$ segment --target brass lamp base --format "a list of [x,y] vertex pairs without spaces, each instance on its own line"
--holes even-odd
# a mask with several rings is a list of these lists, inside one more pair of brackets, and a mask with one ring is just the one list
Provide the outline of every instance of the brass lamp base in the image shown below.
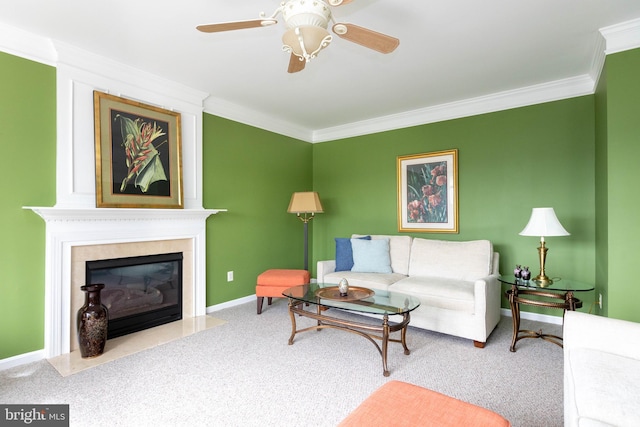
[[552,284],[553,280],[546,276],[545,271],[545,264],[546,256],[548,249],[545,245],[544,237],[541,237],[540,246],[538,249],[540,264],[540,271],[539,275],[534,278],[533,277],[533,281],[541,287],[546,287]]
[[541,287],[546,287],[552,284],[553,284],[553,280],[545,275],[539,275],[532,279],[535,283]]

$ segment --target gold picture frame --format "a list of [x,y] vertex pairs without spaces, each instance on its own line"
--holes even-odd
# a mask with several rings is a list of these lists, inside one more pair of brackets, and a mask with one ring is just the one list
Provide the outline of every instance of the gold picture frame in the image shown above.
[[97,91],[94,91],[94,109],[96,176],[96,204],[98,208],[183,208],[181,133],[181,115],[175,112]]
[[400,232],[458,233],[458,149],[401,156],[397,157],[397,168],[398,228]]

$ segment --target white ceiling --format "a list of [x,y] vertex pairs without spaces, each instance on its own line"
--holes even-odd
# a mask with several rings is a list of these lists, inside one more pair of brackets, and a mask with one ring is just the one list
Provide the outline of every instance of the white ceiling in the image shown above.
[[194,30],[197,24],[256,19],[263,10],[268,16],[280,5],[278,0],[112,0],[99,2],[83,0],[0,0],[0,22],[42,36],[67,43],[211,94],[205,104],[207,111],[272,130],[291,128],[280,132],[312,141],[334,138],[342,134],[333,130],[368,124],[375,128],[375,123],[462,102],[529,87],[596,77],[594,67],[601,38],[598,29],[640,18],[640,0],[355,0],[350,4],[333,8],[334,20],[358,25],[400,38],[400,45],[394,53],[384,55],[338,38],[300,73],[286,73],[289,55],[281,51],[282,21],[271,27],[207,34]]

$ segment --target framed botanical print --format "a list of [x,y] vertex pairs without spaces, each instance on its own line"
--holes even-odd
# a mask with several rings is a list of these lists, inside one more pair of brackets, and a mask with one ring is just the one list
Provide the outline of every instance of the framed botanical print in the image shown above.
[[398,229],[402,232],[458,233],[458,149],[451,150],[402,156],[397,157],[397,169]]
[[96,205],[100,208],[109,207],[132,208],[183,208],[181,133],[180,114],[164,109],[96,91],[94,95],[96,174]]

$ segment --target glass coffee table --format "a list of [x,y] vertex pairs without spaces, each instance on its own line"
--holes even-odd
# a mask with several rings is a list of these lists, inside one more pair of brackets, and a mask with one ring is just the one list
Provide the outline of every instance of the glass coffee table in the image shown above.
[[513,324],[513,334],[510,349],[511,353],[516,351],[516,344],[519,340],[527,338],[540,338],[563,347],[563,337],[542,333],[542,330],[534,331],[520,329],[520,304],[574,311],[583,305],[582,301],[575,296],[575,292],[587,292],[596,289],[593,285],[583,283],[568,279],[557,279],[552,283],[538,283],[534,280],[526,281],[512,277],[500,276],[499,281],[512,287],[504,293],[509,301]]
[[[289,310],[292,326],[292,331],[289,341],[289,345],[293,345],[295,334],[311,330],[319,330],[323,328],[335,328],[359,335],[367,339],[375,345],[382,358],[384,376],[389,376],[389,371],[387,367],[387,348],[389,342],[397,342],[402,344],[405,355],[409,355],[410,351],[406,344],[406,334],[410,319],[410,312],[420,305],[419,299],[402,293],[369,289],[360,287],[350,286],[346,296],[341,296],[335,284],[312,283],[287,289],[282,294],[289,299]],[[375,315],[372,320],[378,319],[380,323],[376,324],[372,321],[368,323],[347,319],[329,315],[332,311],[337,313],[341,311],[370,315]],[[301,329],[297,329],[295,314],[300,316],[316,319],[317,325]],[[390,339],[390,333],[400,331],[400,339]],[[398,322],[389,322],[390,315],[399,317]],[[306,311],[305,306],[312,307]],[[382,341],[380,346],[377,341]]]

